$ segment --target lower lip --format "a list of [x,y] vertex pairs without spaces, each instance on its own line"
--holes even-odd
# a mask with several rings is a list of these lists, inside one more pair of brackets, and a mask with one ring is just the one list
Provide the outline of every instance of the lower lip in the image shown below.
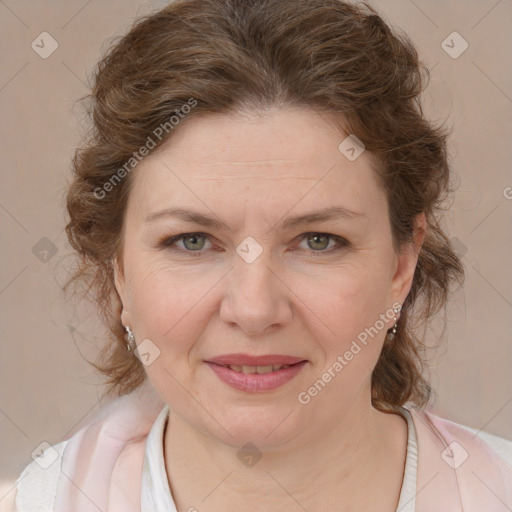
[[223,382],[236,389],[247,392],[263,392],[276,389],[293,379],[301,370],[308,361],[303,361],[292,366],[264,374],[247,374],[240,372],[236,372],[226,367],[209,362],[207,363],[210,367]]

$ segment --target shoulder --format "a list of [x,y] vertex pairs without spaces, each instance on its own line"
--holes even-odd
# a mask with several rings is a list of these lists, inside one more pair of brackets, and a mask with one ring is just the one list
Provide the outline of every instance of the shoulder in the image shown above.
[[[480,431],[444,418],[425,410],[413,410],[414,423],[417,430],[418,454],[418,477],[425,486],[431,480],[429,487],[433,496],[441,496],[444,500],[451,499],[454,507],[459,499],[472,504],[467,506],[468,512],[485,510],[502,511],[505,503],[508,511],[512,509],[512,442],[504,438]],[[435,500],[430,495],[429,500]],[[430,508],[433,503],[427,503]]]
[[116,399],[102,409],[98,415],[68,439],[54,445],[48,445],[39,457],[26,466],[16,482],[17,491],[15,501],[18,512],[41,512],[52,511],[56,502],[62,510],[76,510],[88,508],[84,496],[97,496],[97,500],[107,506],[108,491],[123,490],[116,499],[124,504],[127,495],[137,497],[137,486],[142,468],[145,441],[152,426],[163,406],[158,396],[149,390],[142,388],[130,394]]
[[63,453],[68,442],[67,440],[54,445],[47,446],[39,456],[38,456],[24,468],[16,482],[17,491],[15,501],[17,511],[22,512],[48,512],[53,510],[57,489],[57,483],[59,478],[62,462]]
[[417,444],[417,487],[421,489],[428,486],[428,492],[418,493],[416,506],[418,511],[444,510],[461,510],[461,504],[466,512],[480,512],[484,510],[500,511],[512,510],[512,441],[486,433],[439,416],[427,410],[411,407],[409,411],[413,417]]
[[454,424],[458,427],[469,431],[472,435],[480,438],[497,454],[512,466],[512,440],[506,439],[506,438],[491,434],[487,432],[478,430],[471,427],[458,424]]
[[449,420],[427,411],[423,411],[422,417],[428,420],[431,425],[449,442],[458,442],[461,446],[478,453],[488,460],[496,460],[497,456],[512,468],[512,441],[508,439]]

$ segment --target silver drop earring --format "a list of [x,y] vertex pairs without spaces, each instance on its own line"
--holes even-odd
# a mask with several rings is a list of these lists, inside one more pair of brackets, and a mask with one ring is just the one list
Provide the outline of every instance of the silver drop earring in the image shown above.
[[393,340],[397,331],[397,323],[398,319],[396,315],[397,315],[401,312],[401,307],[402,306],[398,305],[393,308],[394,314],[395,312],[394,322],[395,322],[393,327],[390,332],[389,330],[387,336],[389,340]]
[[134,335],[129,326],[125,326],[126,333],[127,349],[128,351],[132,351],[135,346],[135,339]]

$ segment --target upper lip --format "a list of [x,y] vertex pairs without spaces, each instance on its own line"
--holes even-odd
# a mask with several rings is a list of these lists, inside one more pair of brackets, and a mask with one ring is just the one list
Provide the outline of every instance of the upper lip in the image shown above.
[[291,356],[274,354],[258,356],[253,356],[246,354],[227,354],[208,359],[207,361],[219,365],[258,366],[281,365],[290,365],[305,361],[305,359]]

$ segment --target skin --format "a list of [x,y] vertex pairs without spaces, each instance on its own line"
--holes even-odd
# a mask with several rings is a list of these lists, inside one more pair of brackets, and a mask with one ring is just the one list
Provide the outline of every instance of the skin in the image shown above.
[[[149,381],[172,411],[164,437],[164,456],[170,487],[179,511],[230,511],[241,510],[268,511],[337,510],[396,511],[403,476],[407,441],[407,424],[402,416],[382,413],[371,406],[370,380],[388,329],[394,325],[392,316],[375,337],[306,405],[299,403],[297,394],[307,390],[347,350],[357,335],[372,325],[397,302],[402,304],[409,292],[425,230],[425,215],[417,216],[414,241],[396,253],[393,248],[386,196],[376,180],[373,156],[366,151],[352,163],[337,148],[346,137],[328,116],[306,109],[274,109],[262,114],[213,115],[190,118],[177,127],[165,145],[145,158],[129,176],[134,181],[126,210],[122,258],[114,261],[116,286],[123,304],[122,321],[133,330],[137,343],[147,338],[159,348],[160,356],[146,368]],[[226,353],[293,355],[309,361],[294,379],[272,392],[252,393],[236,390],[223,383],[203,361]],[[280,230],[279,223],[287,217],[327,207],[339,205],[362,214],[359,218],[332,220]],[[198,211],[227,223],[228,229],[218,230],[167,216],[146,223],[147,215],[176,206]],[[238,255],[235,248],[250,235],[261,245],[262,253],[250,264]],[[237,451],[249,441],[264,455],[253,467],[244,466],[237,457]],[[173,248],[159,244],[163,238],[186,233],[203,233],[209,236],[185,244],[183,239],[176,241]],[[345,238],[351,245],[329,252],[338,245],[335,239],[311,240],[310,233],[332,234]],[[195,258],[187,255],[200,247],[204,252]]]

